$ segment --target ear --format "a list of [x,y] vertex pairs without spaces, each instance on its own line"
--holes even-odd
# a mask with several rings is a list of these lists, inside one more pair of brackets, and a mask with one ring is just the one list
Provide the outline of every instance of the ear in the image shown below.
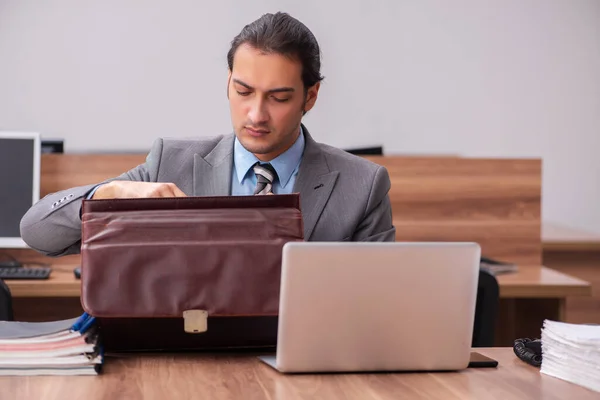
[[227,98],[229,99],[229,88],[232,74],[231,70],[228,70],[227,86],[226,90],[227,94]]
[[314,106],[315,105],[320,87],[320,82],[317,82],[316,84],[311,87],[307,90],[306,100],[304,106],[304,114],[310,111]]

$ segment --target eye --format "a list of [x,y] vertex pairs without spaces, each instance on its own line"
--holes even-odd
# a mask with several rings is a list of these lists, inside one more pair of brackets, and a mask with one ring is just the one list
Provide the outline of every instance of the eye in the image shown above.
[[238,95],[243,96],[247,96],[251,94],[252,93],[248,91],[244,92],[237,91]]
[[283,99],[275,97],[273,97],[273,100],[277,101],[275,102],[283,103],[289,101],[289,98],[285,98]]

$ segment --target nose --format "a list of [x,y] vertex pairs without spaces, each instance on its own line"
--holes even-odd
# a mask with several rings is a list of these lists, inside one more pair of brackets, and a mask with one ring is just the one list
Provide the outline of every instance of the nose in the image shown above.
[[269,115],[267,111],[265,101],[261,99],[256,99],[251,106],[249,111],[248,116],[253,125],[257,126],[266,123],[269,119]]

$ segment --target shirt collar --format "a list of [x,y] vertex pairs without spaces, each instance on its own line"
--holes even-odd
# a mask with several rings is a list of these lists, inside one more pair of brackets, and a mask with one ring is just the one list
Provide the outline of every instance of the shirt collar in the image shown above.
[[[278,176],[280,187],[285,188],[294,172],[298,166],[301,160],[305,144],[305,140],[303,131],[301,126],[299,136],[292,146],[282,154],[270,161]],[[255,163],[259,161],[256,156],[243,147],[236,136],[234,146],[234,166],[240,185],[244,180],[248,172]]]

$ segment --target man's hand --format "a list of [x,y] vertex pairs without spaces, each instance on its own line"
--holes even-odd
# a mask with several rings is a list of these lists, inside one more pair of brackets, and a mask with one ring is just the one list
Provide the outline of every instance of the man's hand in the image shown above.
[[98,187],[91,199],[137,198],[164,197],[186,197],[186,194],[179,189],[174,183],[135,182],[129,181],[112,181]]

